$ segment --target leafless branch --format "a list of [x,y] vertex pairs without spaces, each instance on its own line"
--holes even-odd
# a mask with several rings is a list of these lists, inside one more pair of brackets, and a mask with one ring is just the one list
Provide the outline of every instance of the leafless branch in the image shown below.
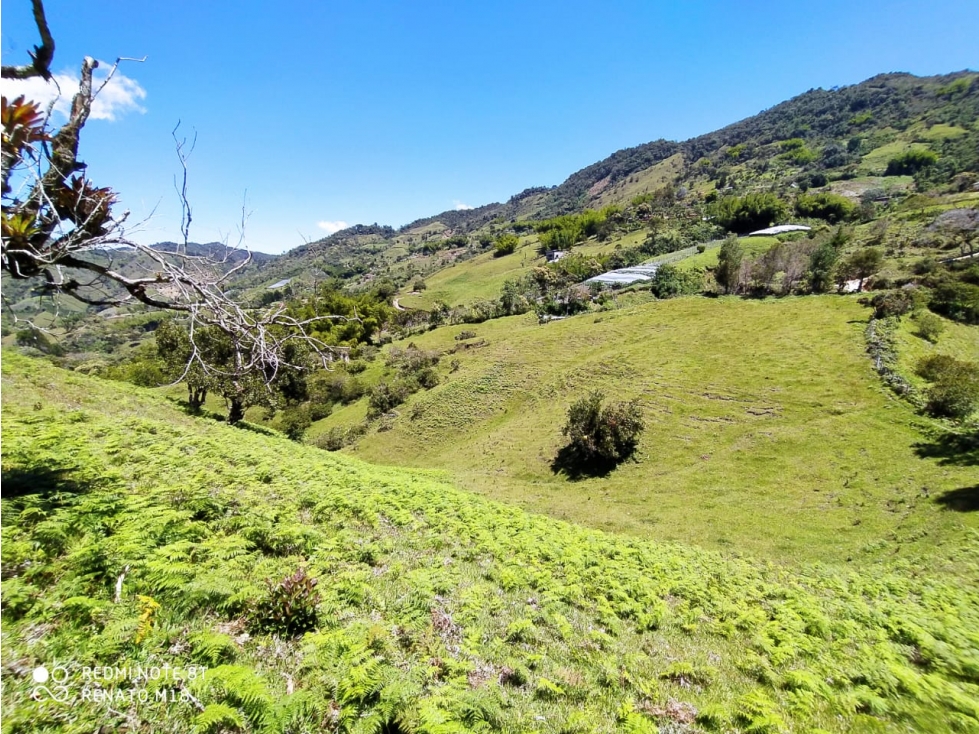
[[174,186],[181,204],[181,225],[182,243],[185,252],[189,241],[189,233],[192,220],[192,213],[188,196],[188,168],[187,163],[189,158],[196,146],[197,138],[196,130],[189,149],[185,154],[184,150],[187,146],[186,138],[178,139],[176,134],[182,122],[178,121],[171,134],[175,144],[176,153],[181,167],[182,177],[179,187],[175,176],[174,181]]
[[[226,284],[251,262],[251,253],[240,256],[248,213],[244,204],[237,248],[226,247],[223,258],[191,254],[188,250],[192,212],[188,196],[188,160],[197,141],[178,138],[179,122],[172,132],[182,175],[173,182],[181,203],[181,241],[173,252],[133,242],[125,233],[129,212],[113,215],[114,193],[108,188],[97,188],[84,174],[86,166],[78,158],[80,133],[90,116],[93,101],[125,59],[119,57],[99,86],[93,85],[93,71],[99,66],[96,60],[87,56],[81,65],[79,88],[72,100],[69,118],[59,129],[49,130],[49,117],[41,120],[36,106],[15,99],[10,108],[25,114],[4,116],[4,163],[2,269],[14,280],[37,279],[42,283],[42,292],[52,296],[62,294],[92,306],[122,306],[138,304],[181,313],[187,318],[192,340],[201,327],[213,327],[228,337],[235,351],[233,374],[256,370],[270,381],[283,369],[300,369],[305,366],[286,356],[292,344],[298,342],[325,365],[344,352],[313,336],[312,324],[332,316],[302,319],[292,316],[282,304],[264,308],[245,308],[226,293]],[[20,78],[39,75],[47,80],[54,47],[40,0],[33,0],[36,20],[42,41],[27,67],[4,67],[2,75]],[[7,186],[9,170],[17,167],[24,171],[23,196],[14,195]],[[136,255],[136,264],[116,268],[112,253],[123,247]],[[227,372],[228,368],[210,365],[195,344],[191,357],[204,371]]]
[[53,60],[55,48],[55,43],[48,26],[42,0],[32,0],[33,16],[41,38],[41,46],[34,46],[34,51],[29,53],[32,60],[31,64],[19,66],[4,65],[0,71],[2,78],[23,79],[39,76],[46,80],[51,80],[50,66]]

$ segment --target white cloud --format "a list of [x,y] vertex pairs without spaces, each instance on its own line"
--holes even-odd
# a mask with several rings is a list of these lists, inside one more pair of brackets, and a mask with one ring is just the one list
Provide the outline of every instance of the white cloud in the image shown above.
[[317,226],[321,229],[326,231],[328,234],[332,234],[349,227],[347,222],[340,220],[334,221],[321,221],[317,222]]
[[[114,121],[119,117],[130,112],[145,113],[145,109],[141,104],[148,94],[137,81],[117,71],[110,81],[103,86],[110,65],[102,63],[93,76],[93,87],[97,94],[93,102],[90,117],[96,119]],[[2,79],[2,92],[8,99],[22,95],[28,100],[38,103],[44,111],[53,102],[53,111],[67,118],[70,112],[71,100],[78,90],[79,82],[77,73],[65,71],[54,75],[52,81],[45,81],[38,76],[24,80]]]
[[454,209],[458,211],[469,210],[474,209],[474,207],[458,200],[454,200]]

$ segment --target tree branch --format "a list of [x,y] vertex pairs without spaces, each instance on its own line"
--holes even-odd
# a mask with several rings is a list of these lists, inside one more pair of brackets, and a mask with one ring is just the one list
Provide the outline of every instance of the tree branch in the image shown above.
[[53,60],[55,48],[55,43],[48,26],[42,0],[32,0],[33,16],[41,38],[41,46],[35,46],[33,52],[28,52],[32,60],[32,64],[19,66],[7,65],[1,67],[2,78],[23,79],[39,76],[46,80],[51,80],[50,66]]

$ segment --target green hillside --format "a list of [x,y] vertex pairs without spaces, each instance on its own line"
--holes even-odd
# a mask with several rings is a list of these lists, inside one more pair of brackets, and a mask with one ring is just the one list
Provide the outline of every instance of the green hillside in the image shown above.
[[[955,551],[963,577],[921,576],[913,564],[896,562],[863,570],[804,565],[792,570],[750,559],[608,535],[526,513],[460,491],[428,472],[383,469],[277,438],[188,417],[160,397],[130,386],[93,380],[8,353],[3,358],[3,731],[544,732],[826,731],[830,732],[979,731],[979,605],[975,536]],[[183,671],[152,680],[126,678],[118,669],[165,665]],[[286,606],[272,581],[317,578]],[[31,673],[43,664],[55,671],[49,686],[67,705],[38,692]]]
[[[353,453],[373,462],[444,468],[460,486],[531,509],[591,526],[717,548],[744,550],[770,558],[837,561],[926,556],[937,564],[953,562],[966,527],[979,527],[975,514],[947,513],[935,499],[975,481],[974,467],[949,465],[920,457],[921,447],[939,439],[943,431],[885,390],[864,350],[867,310],[853,297],[826,296],[760,300],[686,298],[579,316],[542,326],[530,315],[437,330],[411,338],[419,348],[443,351],[441,385],[415,395],[397,411],[399,415],[358,441]],[[623,463],[609,476],[572,481],[552,469],[568,405],[595,388],[615,400],[639,399],[647,421],[637,461]],[[951,324],[936,348],[913,336],[917,357],[934,350],[972,359],[979,351],[979,329]],[[362,401],[334,413],[316,428],[352,424],[364,418]],[[461,343],[453,338],[465,329],[477,335]]]
[[[693,210],[708,196],[771,190],[788,199],[805,190],[841,192],[856,203],[867,191],[903,196],[916,187],[920,191],[958,181],[959,191],[969,190],[979,170],[979,74],[968,71],[924,78],[902,73],[882,74],[855,85],[828,90],[814,89],[716,131],[681,142],[658,140],[624,149],[573,174],[557,186],[529,188],[503,203],[493,203],[470,210],[448,211],[397,228],[361,224],[293,250],[271,262],[256,267],[238,282],[244,288],[263,288],[283,278],[297,278],[308,284],[334,274],[360,284],[385,276],[406,287],[417,277],[427,277],[445,266],[488,253],[492,236],[515,224],[610,205],[627,207],[666,188],[687,192],[686,207]],[[914,176],[887,170],[892,159],[910,150],[933,152],[936,162]],[[613,240],[632,231],[625,227]]]
[[[30,279],[4,288],[3,354],[2,717],[0,732],[347,732],[366,734],[524,733],[979,732],[979,363],[979,73],[962,72],[938,77],[887,74],[841,89],[811,91],[715,132],[682,142],[661,140],[618,151],[553,187],[528,188],[505,203],[439,214],[399,227],[359,224],[275,258],[260,258],[226,285],[240,317],[270,325],[254,346],[219,324],[191,330],[181,313],[84,306],[38,295]],[[634,455],[604,473],[569,461],[563,428],[570,406],[593,392],[635,405],[646,426]],[[591,279],[603,272],[659,262],[653,281],[604,290]],[[764,238],[749,233],[784,222],[809,228]],[[170,670],[163,680],[127,672],[148,667]],[[140,271],[149,263],[120,254],[120,263]]]

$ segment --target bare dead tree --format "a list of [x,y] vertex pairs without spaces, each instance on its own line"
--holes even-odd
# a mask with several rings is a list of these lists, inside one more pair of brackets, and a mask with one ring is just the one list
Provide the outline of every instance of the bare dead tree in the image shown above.
[[[195,330],[213,326],[228,338],[236,351],[233,366],[208,364],[202,349],[193,348],[187,364],[227,378],[255,371],[270,381],[283,369],[305,369],[285,354],[302,352],[326,366],[339,351],[311,335],[311,323],[331,316],[302,319],[291,316],[283,303],[264,308],[245,308],[226,292],[229,281],[251,263],[250,253],[236,261],[242,249],[226,247],[223,258],[190,254],[187,247],[192,216],[187,193],[187,157],[193,148],[173,134],[182,171],[182,185],[176,185],[182,208],[182,245],[171,251],[139,244],[126,237],[128,211],[116,216],[112,209],[117,197],[111,189],[97,187],[85,174],[86,164],[79,159],[80,134],[91,113],[93,102],[125,59],[118,59],[100,86],[92,81],[98,62],[87,56],[81,64],[79,85],[65,123],[56,128],[36,104],[22,97],[2,100],[3,154],[2,191],[2,271],[15,280],[38,280],[44,293],[65,295],[92,306],[118,306],[137,304],[184,314],[193,344]],[[2,66],[3,78],[24,79],[37,76],[50,81],[55,44],[46,19],[42,0],[32,0],[35,21],[41,38],[26,66]],[[113,266],[113,253],[129,247],[144,264],[136,276]],[[299,341],[305,349],[286,349]],[[244,216],[239,245],[244,243]]]

